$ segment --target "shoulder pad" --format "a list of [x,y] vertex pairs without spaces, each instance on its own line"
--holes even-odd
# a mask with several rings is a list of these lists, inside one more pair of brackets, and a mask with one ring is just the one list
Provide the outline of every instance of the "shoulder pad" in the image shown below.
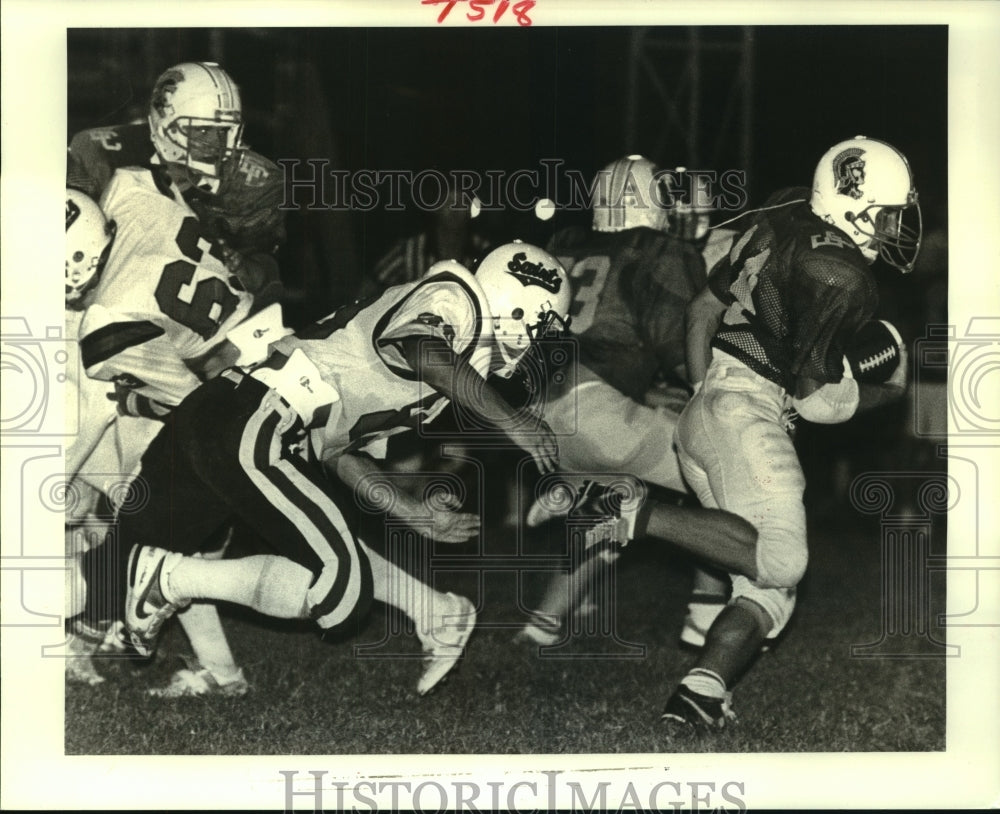
[[451,260],[444,260],[433,264],[427,271],[420,281],[420,285],[436,282],[453,282],[459,284],[473,298],[477,301],[483,317],[482,333],[484,337],[492,334],[492,322],[487,298],[481,286],[475,276],[457,261]]

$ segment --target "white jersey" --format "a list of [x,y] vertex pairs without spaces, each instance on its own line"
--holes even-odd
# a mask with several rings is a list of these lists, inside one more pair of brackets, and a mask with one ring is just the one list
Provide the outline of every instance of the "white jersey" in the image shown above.
[[116,221],[118,230],[111,254],[81,328],[81,356],[88,376],[118,383],[165,404],[176,405],[201,383],[196,371],[198,360],[208,354],[249,311],[252,297],[239,286],[226,268],[216,246],[203,238],[194,212],[173,188],[162,185],[149,169],[117,169],[103,195],[100,206],[108,218]]
[[[403,339],[425,336],[444,339],[458,356],[465,359],[485,378],[491,357],[491,328],[483,294],[474,277],[463,269],[454,267],[414,282],[389,288],[374,301],[347,306],[296,334],[277,341],[272,348],[278,352],[268,362],[272,366],[301,349],[330,391],[329,414],[313,435],[313,445],[322,459],[357,449],[437,417],[447,404],[447,399],[428,385],[424,384],[403,357],[400,344]],[[295,395],[283,393],[280,384],[274,387],[294,404]],[[299,385],[302,377],[297,374],[291,386]]]

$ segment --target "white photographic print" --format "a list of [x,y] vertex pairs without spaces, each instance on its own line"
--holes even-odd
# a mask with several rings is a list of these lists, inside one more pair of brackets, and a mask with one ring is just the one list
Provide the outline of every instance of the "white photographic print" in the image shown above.
[[[6,3],[3,56],[3,807],[27,809],[498,810],[742,810],[764,807],[990,807],[999,795],[997,715],[997,350],[1000,304],[996,270],[997,4],[590,4],[557,0],[395,0],[383,3],[198,4]],[[53,277],[65,248],[64,298]],[[65,191],[65,231],[54,218]]]

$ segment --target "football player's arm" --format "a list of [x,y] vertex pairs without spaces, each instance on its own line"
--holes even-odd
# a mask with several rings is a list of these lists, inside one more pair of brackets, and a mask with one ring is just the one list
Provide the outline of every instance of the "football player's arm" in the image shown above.
[[725,312],[728,306],[718,298],[710,283],[699,292],[687,307],[685,317],[685,343],[688,380],[697,388],[703,382],[712,357],[711,341],[718,330]]
[[[444,339],[422,336],[399,339],[399,346],[407,363],[422,381],[479,418],[502,429],[517,446],[532,455],[540,471],[546,473],[554,471],[558,464],[558,448],[554,434],[545,422],[533,416],[529,417],[519,413],[494,390],[467,361],[455,354],[450,344]],[[525,428],[526,418],[531,427]]]
[[[433,506],[396,487],[385,499],[385,509],[388,514],[406,523],[419,532],[426,534],[430,539],[445,543],[459,543],[467,541],[478,534],[480,529],[480,519],[477,514],[459,512],[460,503],[453,495],[440,506]],[[384,470],[368,455],[347,453],[325,464],[334,468],[339,479],[353,490],[363,490],[367,496],[383,494],[380,490],[368,490],[364,488],[366,478],[377,478]]]
[[257,311],[281,299],[284,291],[275,254],[286,238],[285,213],[281,208],[284,192],[283,174],[278,166],[253,151],[243,151],[234,159],[225,163],[218,195],[195,195],[188,201],[200,221],[203,236],[213,241],[220,248],[225,266],[239,279],[244,288],[254,296],[252,311]]
[[870,287],[874,285],[850,263],[834,261],[821,255],[812,255],[803,262],[803,272],[797,279],[799,287],[796,300],[807,304],[798,316],[800,345],[811,350],[798,374],[793,404],[802,417],[815,423],[842,423],[857,414],[889,402],[900,396],[905,391],[907,369],[905,348],[900,346],[900,363],[890,378],[884,383],[863,382],[843,373],[851,368],[847,358],[861,327],[867,321],[875,299]]

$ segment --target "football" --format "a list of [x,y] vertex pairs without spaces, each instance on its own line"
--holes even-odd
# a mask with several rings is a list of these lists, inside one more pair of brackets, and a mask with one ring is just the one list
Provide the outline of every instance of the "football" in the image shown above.
[[849,376],[861,383],[884,384],[893,374],[899,365],[901,357],[902,339],[894,326],[886,320],[871,320],[861,327],[847,349],[845,357],[845,376]]

